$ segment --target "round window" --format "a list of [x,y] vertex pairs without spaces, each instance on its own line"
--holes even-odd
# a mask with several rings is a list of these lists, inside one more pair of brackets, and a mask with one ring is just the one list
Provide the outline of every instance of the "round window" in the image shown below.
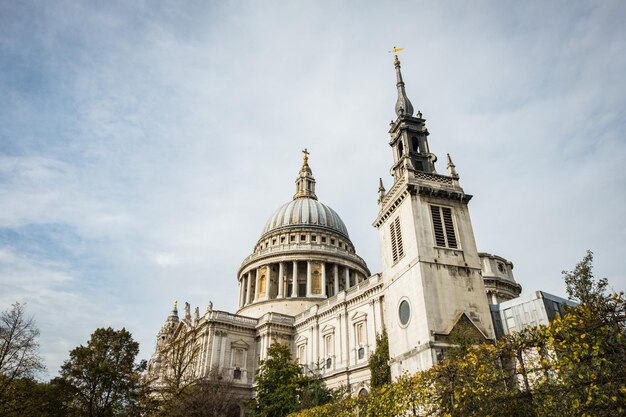
[[410,319],[410,306],[407,300],[404,300],[400,303],[399,308],[399,319],[401,324],[403,325],[407,325]]

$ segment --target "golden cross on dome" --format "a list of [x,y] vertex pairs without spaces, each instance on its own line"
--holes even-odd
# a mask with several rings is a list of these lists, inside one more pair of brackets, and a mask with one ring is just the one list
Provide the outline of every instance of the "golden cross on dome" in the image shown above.
[[303,152],[304,156],[304,162],[306,163],[308,160],[309,151],[308,151],[306,147],[302,152]]

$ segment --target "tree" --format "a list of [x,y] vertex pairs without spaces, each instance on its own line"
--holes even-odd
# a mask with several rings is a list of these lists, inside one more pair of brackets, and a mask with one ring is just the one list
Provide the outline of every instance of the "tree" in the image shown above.
[[135,360],[139,350],[139,345],[128,331],[124,329],[117,331],[109,327],[96,329],[92,335],[86,346],[80,346],[70,351],[70,359],[63,364],[60,378],[55,381],[63,387],[68,396],[65,401],[68,408],[77,416],[102,417],[137,415],[140,390],[140,373],[145,367],[145,360],[136,365]]
[[276,343],[270,346],[267,353],[267,358],[261,362],[256,374],[257,389],[255,398],[248,402],[248,407],[252,416],[259,417],[283,417],[293,412],[307,408],[325,404],[337,399],[340,391],[336,393],[328,389],[319,375],[309,376],[303,375],[300,366],[293,361],[289,348],[284,345]]
[[302,376],[301,383],[301,388],[299,394],[299,403],[297,409],[305,409],[329,403],[339,398],[345,390],[339,389],[335,391],[328,389],[319,372],[316,372],[309,376]]
[[[201,382],[202,378],[196,374],[195,368],[201,352],[201,347],[199,341],[199,329],[190,329],[181,331],[173,336],[159,353],[160,363],[159,374],[153,377],[157,379],[151,382],[163,403],[180,398],[186,395],[196,383]],[[217,377],[217,375],[212,375],[212,377]]]
[[[392,383],[372,392],[360,410],[366,409],[369,416],[409,415],[414,416],[509,416],[563,417],[582,416],[606,417],[626,414],[626,300],[623,293],[606,295],[607,279],[595,280],[592,271],[592,253],[588,252],[574,270],[563,273],[569,295],[582,303],[567,310],[567,314],[554,320],[550,325],[524,329],[503,338],[495,344],[463,345],[445,360],[431,368],[411,376],[403,374]],[[344,399],[337,404],[301,411],[291,417],[355,417],[361,414],[354,408],[354,399]]]
[[561,271],[566,285],[566,290],[569,298],[584,304],[602,304],[606,299],[606,291],[608,284],[607,278],[603,278],[596,280],[592,272],[593,252],[587,249],[587,254],[575,267],[574,271]]
[[283,417],[298,409],[299,395],[303,380],[299,366],[293,361],[288,347],[274,342],[268,349],[266,359],[261,362],[256,374],[257,391],[256,396],[249,404],[251,415],[257,417]]
[[239,403],[244,393],[238,393],[237,388],[231,378],[226,378],[220,373],[216,372],[212,372],[209,376],[198,381],[186,391],[185,395],[171,400],[165,404],[159,413],[159,416],[168,417],[239,417],[240,413]]
[[26,316],[24,304],[16,303],[9,310],[3,311],[0,315],[0,404],[7,400],[5,393],[14,381],[25,378],[31,378],[45,369],[43,361],[38,352],[39,346],[38,341],[39,331],[33,318]]
[[30,378],[21,378],[13,381],[7,392],[7,397],[8,401],[0,405],[0,415],[4,417],[64,417],[69,415],[62,403],[62,393],[58,385],[50,382],[40,382]]
[[379,388],[391,382],[391,372],[389,364],[390,357],[389,356],[389,351],[388,336],[385,328],[382,332],[376,336],[376,349],[370,357],[369,360],[369,367],[371,375],[371,388]]
[[580,305],[567,309],[567,315],[554,321],[549,328],[549,339],[556,358],[552,365],[552,370],[557,377],[549,382],[549,394],[545,396],[543,407],[563,414],[604,416],[621,415],[626,414],[626,322],[626,300],[623,293],[605,295],[608,284],[607,278],[598,279],[594,278],[592,265],[593,253],[587,250],[587,255],[578,263],[573,271],[564,271],[563,275],[569,297],[580,301]]

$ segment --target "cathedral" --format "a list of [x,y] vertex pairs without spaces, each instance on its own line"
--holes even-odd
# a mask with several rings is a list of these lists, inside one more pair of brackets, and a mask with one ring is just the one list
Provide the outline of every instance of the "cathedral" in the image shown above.
[[387,329],[392,377],[427,369],[443,359],[457,336],[469,337],[478,342],[496,339],[490,307],[519,296],[522,287],[513,278],[513,264],[500,256],[478,252],[467,205],[473,196],[464,192],[450,155],[446,159],[446,173],[436,171],[437,156],[430,152],[426,124],[420,112],[415,113],[406,92],[397,55],[394,60],[398,98],[395,105],[396,119],[390,125],[391,171],[393,183],[386,190],[381,179],[378,191],[378,216],[372,221],[379,235],[382,271],[372,273],[351,242],[349,232],[338,213],[318,200],[308,152],[304,149],[302,166],[297,176],[294,197],[269,216],[251,255],[244,259],[237,273],[238,309],[235,313],[213,310],[211,303],[204,313],[186,304],[180,318],[176,304],[157,336],[156,349],[149,363],[149,372],[157,381],[176,371],[169,358],[178,345],[193,346],[185,355],[191,361],[184,371],[199,378],[216,372],[229,379],[248,397],[253,395],[255,372],[272,343],[287,344],[305,373],[320,375],[329,387],[346,386],[355,394],[366,394],[370,388],[369,358],[375,349],[376,335]]

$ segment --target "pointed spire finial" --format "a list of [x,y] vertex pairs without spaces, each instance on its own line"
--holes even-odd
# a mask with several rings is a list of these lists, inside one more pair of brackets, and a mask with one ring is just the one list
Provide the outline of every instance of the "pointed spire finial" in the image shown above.
[[447,166],[448,174],[450,177],[457,178],[458,180],[459,176],[457,172],[456,169],[456,168],[453,162],[452,161],[450,154],[448,152],[447,156],[447,160],[448,162]]
[[405,48],[399,48],[395,47],[390,51],[394,53],[394,65],[396,69],[397,82],[398,96],[396,104],[395,109],[397,116],[408,115],[413,115],[413,107],[405,92],[404,83],[402,78],[400,61],[397,54]]
[[379,178],[378,200],[378,203],[381,203],[385,196],[386,192],[383,182],[382,178]]
[[306,147],[302,152],[303,154],[303,163],[298,177],[296,181],[297,188],[293,198],[295,199],[304,197],[308,198],[317,199],[315,192],[315,180],[312,174],[312,172],[308,164],[309,155],[310,153]]

